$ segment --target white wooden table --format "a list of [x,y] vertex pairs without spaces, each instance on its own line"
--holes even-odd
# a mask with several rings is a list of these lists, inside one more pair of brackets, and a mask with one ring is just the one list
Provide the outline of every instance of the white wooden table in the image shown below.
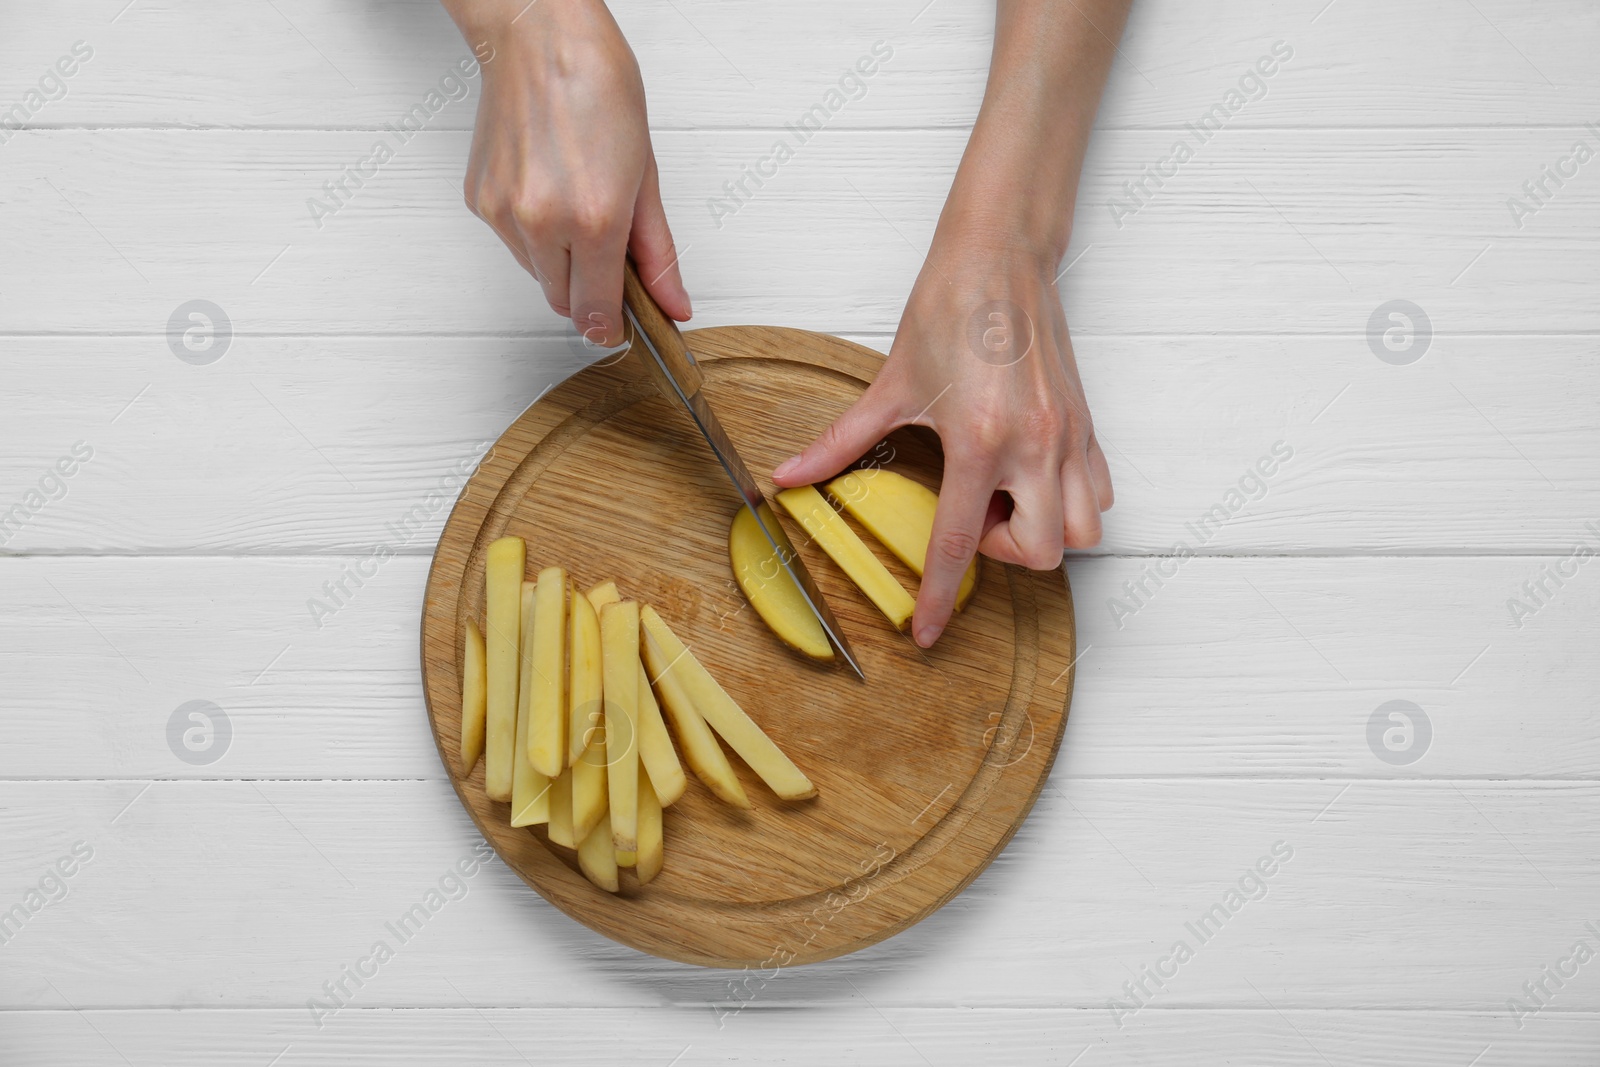
[[[40,5],[4,0],[0,107],[23,106],[0,136],[0,513],[9,517],[0,564],[0,909],[13,909],[0,949],[0,1064],[203,1065],[630,1063],[1581,1065],[1600,1063],[1600,678],[1593,621],[1600,602],[1600,426],[1600,162],[1571,154],[1600,152],[1600,9],[1590,0],[1139,2],[1122,46],[1087,167],[1064,292],[1076,348],[1119,493],[1101,548],[1068,561],[1084,651],[1069,730],[1050,787],[1010,848],[962,897],[911,931],[856,956],[754,980],[647,959],[576,926],[490,860],[404,944],[385,926],[426,895],[479,840],[445,781],[424,720],[415,647],[424,570],[463,466],[538,393],[579,366],[564,329],[459,194],[478,80],[443,81],[439,111],[401,145],[390,130],[470,53],[433,2],[108,0]],[[625,1],[615,7],[644,67],[666,198],[701,324],[761,322],[824,329],[886,349],[980,97],[993,13],[985,3]],[[748,203],[717,221],[709,203],[879,40],[893,57]],[[1292,53],[1206,139],[1189,130],[1278,43]],[[306,203],[385,140],[398,147],[319,227]],[[1181,138],[1200,147],[1143,204],[1110,205]],[[311,603],[380,545],[395,554],[315,618]],[[189,311],[210,305],[229,325],[187,334]],[[1151,567],[1169,576],[1113,609]],[[343,980],[339,1011],[307,1006]]]

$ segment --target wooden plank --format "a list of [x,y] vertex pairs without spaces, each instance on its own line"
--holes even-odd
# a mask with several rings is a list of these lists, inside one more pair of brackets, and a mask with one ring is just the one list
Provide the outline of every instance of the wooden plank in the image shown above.
[[[1420,304],[1437,334],[1594,332],[1600,323],[1591,295],[1600,279],[1600,181],[1569,180],[1533,218],[1513,219],[1506,201],[1574,141],[1575,130],[1274,130],[1224,130],[1131,216],[1114,218],[1109,203],[1142,168],[1173,151],[1169,131],[1112,131],[1097,139],[1087,163],[1064,291],[1074,329],[1087,333],[1327,333],[1347,339],[1352,355],[1369,358],[1363,334],[1375,309],[1394,298]],[[307,206],[346,168],[374,152],[372,131],[23,131],[5,145],[9,181],[0,206],[31,223],[14,234],[4,256],[14,280],[0,311],[0,331],[165,334],[170,315],[193,298],[220,305],[237,333],[551,332],[561,325],[487,228],[463,208],[459,185],[469,138],[464,132],[421,132],[325,217]],[[754,321],[834,332],[892,332],[918,270],[964,142],[959,130],[843,131],[811,142],[735,211],[722,186],[772,145],[771,134],[744,131],[664,133],[657,144],[664,192],[700,324]]]
[[[1590,336],[1442,336],[1421,363],[1389,366],[1352,337],[1079,337],[1076,352],[1118,494],[1099,552],[1170,553],[1181,538],[1196,553],[1568,554],[1600,513]],[[430,554],[447,510],[472,464],[525,405],[579,366],[583,356],[558,335],[523,338],[239,337],[213,365],[195,367],[174,357],[163,338],[22,338],[7,340],[13,412],[0,425],[0,515],[26,498],[59,459],[76,471],[48,503],[0,530],[4,553],[367,553],[380,541],[401,554]],[[70,449],[81,440],[95,455],[74,466]],[[1271,450],[1280,440],[1294,455],[1281,463]],[[882,349],[890,338],[855,335]],[[1209,513],[1205,540],[1193,533]]]
[[759,1004],[722,1019],[705,1005],[583,1009],[442,1007],[401,1011],[351,1007],[316,1029],[306,1009],[69,1012],[64,1009],[9,1012],[1,1043],[19,1067],[70,1062],[90,1067],[159,1062],[176,1067],[207,1067],[218,1062],[268,1063],[275,1054],[296,1067],[338,1067],[364,1057],[401,1067],[465,1061],[485,1067],[524,1067],[531,1062],[575,1062],[594,1056],[595,1033],[606,1033],[606,1048],[619,1062],[644,1063],[745,1064],[764,1061],[778,1049],[803,1049],[808,1058],[912,1067],[998,1062],[1066,1067],[1074,1061],[1136,1067],[1181,1067],[1221,1061],[1241,1067],[1325,1067],[1331,1063],[1382,1063],[1402,1067],[1460,1067],[1479,1055],[1483,1064],[1537,1063],[1544,1067],[1590,1067],[1600,1035],[1600,1014],[1552,1009],[1518,1033],[1494,1013],[1431,1011],[1302,1011],[1152,1010],[1119,1032],[1103,1010],[929,1008],[875,1008],[875,988],[846,1004],[811,1007],[807,1012],[765,1011]]
[[[1588,575],[1571,581],[1514,630],[1505,602],[1550,561],[1523,557],[1193,559],[1150,598],[1118,628],[1108,601],[1127,597],[1122,583],[1138,580],[1147,561],[1103,557],[1069,564],[1083,654],[1058,776],[1451,777],[1600,778],[1600,745],[1586,719],[1600,681],[1583,622],[1600,610],[1600,588]],[[443,778],[423,711],[416,650],[426,559],[390,559],[358,588],[344,576],[360,557],[248,558],[14,559],[0,561],[8,607],[0,616],[0,642],[14,666],[0,692],[0,778]],[[1411,700],[1428,717],[1432,733],[1421,758],[1409,764],[1387,764],[1368,746],[1368,720],[1388,700]],[[234,729],[226,750],[210,764],[184,761],[166,733],[176,710],[194,699],[222,707]],[[738,593],[709,590],[707,603],[736,611]],[[977,736],[994,727],[987,709],[968,708]],[[322,585],[342,581],[344,605],[334,605]],[[313,620],[312,599],[335,608]]]
[[[875,1005],[1093,1009],[1103,1013],[1125,983],[1187,942],[1192,955],[1126,1024],[1134,1028],[1167,1008],[1279,1009],[1462,1010],[1492,1013],[1509,1040],[1516,1032],[1506,1002],[1587,938],[1600,878],[1592,831],[1600,811],[1599,783],[1095,779],[1054,783],[1005,854],[952,905],[883,945],[822,965],[790,969],[758,994],[762,1006]],[[69,881],[69,896],[34,915],[6,945],[0,1008],[57,1007],[55,988],[77,1008],[299,1007],[385,940],[393,956],[353,999],[359,1007],[646,1006],[727,1002],[732,972],[681,968],[616,945],[559,914],[496,861],[465,878],[449,878],[480,840],[445,782],[0,782],[0,860],[8,909],[79,839],[95,850]],[[1594,982],[1585,968],[1529,1026],[1558,1011],[1597,1011]],[[1260,886],[1246,878],[1277,843],[1280,857]],[[405,929],[388,929],[420,903],[430,912]],[[1187,927],[1212,913],[1204,940]]]
[[[1174,0],[1153,0],[1135,6],[1112,75],[1101,126],[1182,125],[1216,102],[1279,39],[1295,50],[1292,58],[1233,120],[1236,125],[1350,126],[1576,124],[1594,119],[1595,77],[1587,46],[1598,26],[1593,6],[1577,0],[1544,3],[1532,12],[1507,0],[1426,7],[1343,3],[1329,10],[1258,0],[1208,10]],[[30,122],[42,125],[190,125],[370,128],[396,122],[468,48],[433,0],[279,0],[273,5],[226,5],[213,10],[167,0],[143,0],[125,13],[119,4],[56,11],[45,21],[20,0],[6,0],[0,16],[13,30],[0,47],[10,104],[79,39],[89,43],[95,55]],[[653,122],[662,127],[783,126],[814,105],[878,39],[889,43],[894,55],[829,122],[842,127],[968,124],[982,95],[993,15],[988,5],[926,5],[926,0],[903,0],[868,6],[833,0],[758,14],[736,0],[683,0],[668,7],[640,0],[619,0],[611,5],[642,65]],[[437,128],[470,129],[474,98],[444,107],[431,121]]]

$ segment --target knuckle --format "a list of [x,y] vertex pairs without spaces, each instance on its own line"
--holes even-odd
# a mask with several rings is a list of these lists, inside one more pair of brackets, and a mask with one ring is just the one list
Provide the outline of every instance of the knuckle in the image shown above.
[[1059,566],[1064,556],[1064,546],[1058,545],[1053,549],[1043,546],[1033,546],[1024,551],[1022,562],[1028,568],[1034,570],[1050,570]]
[[932,549],[937,559],[951,565],[964,565],[976,552],[978,545],[978,538],[967,530],[948,530],[936,539]]

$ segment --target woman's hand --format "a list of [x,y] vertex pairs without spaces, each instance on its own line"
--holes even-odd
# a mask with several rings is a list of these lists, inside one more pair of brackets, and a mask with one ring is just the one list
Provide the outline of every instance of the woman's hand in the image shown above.
[[1089,548],[1101,539],[1100,513],[1114,502],[1106,459],[1095,439],[1060,300],[1052,279],[1055,261],[1023,250],[1024,241],[942,229],[910,296],[887,361],[867,392],[805,451],[773,472],[782,487],[822,481],[847,467],[894,428],[912,423],[931,427],[940,435],[945,455],[945,473],[913,625],[914,638],[925,648],[935,642],[951,615],[961,577],[975,552],[1038,570],[1059,566],[1064,547]]
[[482,66],[482,94],[464,187],[467,206],[493,228],[519,263],[537,279],[551,308],[568,318],[593,345],[612,346],[622,342],[622,283],[624,255],[630,251],[649,290],[668,315],[682,322],[692,314],[659,193],[658,176],[648,131],[644,92],[635,57],[603,2],[591,0],[445,0],[447,9],[471,45],[486,42],[494,51]]

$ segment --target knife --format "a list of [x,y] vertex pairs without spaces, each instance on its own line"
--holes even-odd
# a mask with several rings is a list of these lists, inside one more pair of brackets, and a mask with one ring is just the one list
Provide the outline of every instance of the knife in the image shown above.
[[631,330],[630,345],[635,338],[641,342],[640,360],[663,395],[670,401],[683,404],[775,551],[775,556],[801,593],[834,648],[860,679],[866,677],[839,625],[754,479],[702,393],[703,378],[674,321],[665,315],[647,291],[630,257],[625,262],[623,310]]

